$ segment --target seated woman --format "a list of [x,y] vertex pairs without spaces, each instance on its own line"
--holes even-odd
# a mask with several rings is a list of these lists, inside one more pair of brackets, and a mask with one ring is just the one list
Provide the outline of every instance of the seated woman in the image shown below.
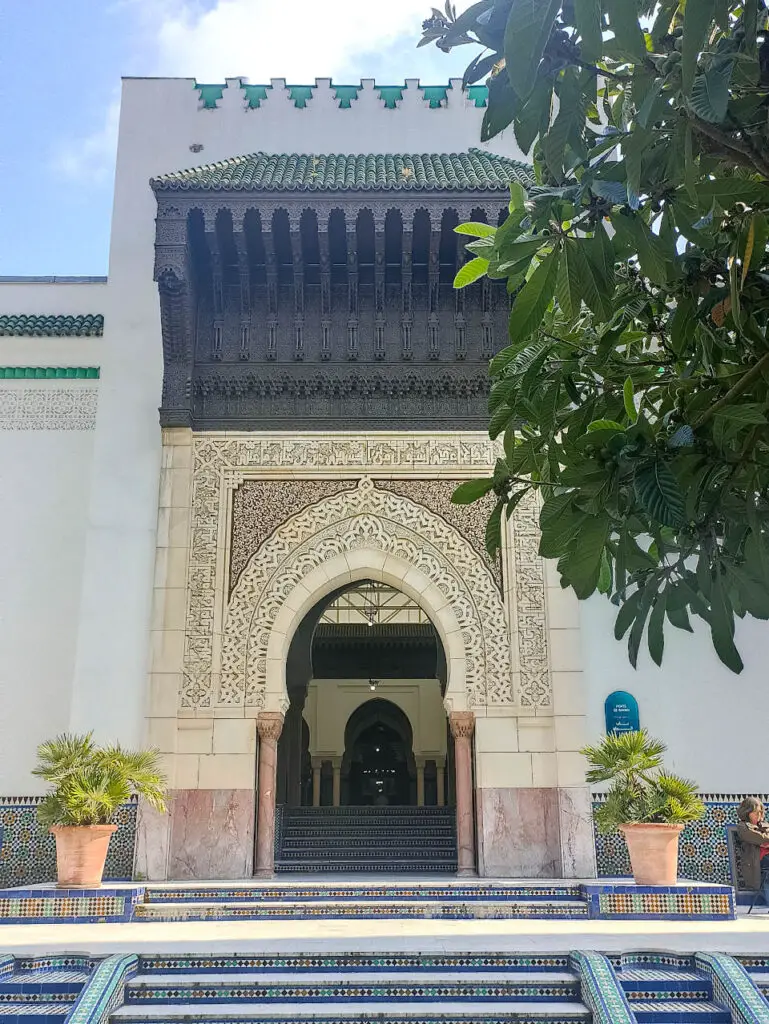
[[750,888],[756,890],[761,889],[767,906],[769,907],[769,846],[769,825],[764,819],[764,806],[758,798],[746,797],[739,806],[737,812],[738,821],[737,834],[742,846],[742,869],[745,883]]

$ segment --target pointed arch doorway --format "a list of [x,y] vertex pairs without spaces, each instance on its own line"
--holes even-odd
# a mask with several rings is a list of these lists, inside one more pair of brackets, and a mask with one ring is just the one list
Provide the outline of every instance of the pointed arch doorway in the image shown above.
[[[345,871],[387,870],[424,871],[456,870],[453,746],[445,710],[446,662],[442,643],[429,617],[415,600],[398,589],[368,578],[341,587],[316,603],[297,628],[287,654],[286,680],[289,703],[277,753],[278,840],[276,846],[277,871],[297,870],[296,849],[304,850],[303,868],[311,871],[314,860]],[[317,849],[307,848],[311,835],[317,839]],[[339,849],[344,838],[351,850]],[[390,857],[382,862],[383,849]]]

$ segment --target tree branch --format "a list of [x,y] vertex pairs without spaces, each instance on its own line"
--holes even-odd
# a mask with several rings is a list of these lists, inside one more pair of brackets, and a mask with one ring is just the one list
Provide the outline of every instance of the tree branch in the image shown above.
[[765,368],[769,368],[769,352],[763,355],[733,386],[724,397],[720,399],[711,406],[692,424],[692,428],[696,430],[710,419],[721,409],[727,406],[748,388],[752,382],[760,376]]
[[759,173],[765,177],[769,178],[769,161],[751,144],[699,118],[687,108],[688,115],[694,129],[722,147],[730,157],[742,166]]

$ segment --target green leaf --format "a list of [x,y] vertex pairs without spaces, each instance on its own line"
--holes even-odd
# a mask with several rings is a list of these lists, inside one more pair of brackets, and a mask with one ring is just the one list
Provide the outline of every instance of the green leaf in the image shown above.
[[721,407],[714,415],[714,419],[722,418],[734,424],[749,425],[764,425],[767,421],[767,407],[757,403],[746,403],[736,404]]
[[476,237],[493,237],[496,233],[496,228],[490,225],[480,222],[469,222],[458,225],[454,229],[455,233],[475,236]]
[[625,634],[632,624],[637,614],[640,601],[643,592],[642,589],[637,589],[626,599],[620,608],[615,621],[614,632],[615,639],[620,640]]
[[469,480],[462,483],[454,490],[451,497],[452,503],[461,505],[470,504],[481,498],[491,491],[494,485],[493,479],[484,479]]
[[574,320],[579,314],[581,310],[582,295],[581,280],[579,268],[578,243],[573,239],[566,237],[564,241],[562,250],[556,287],[556,295],[560,307],[569,320]]
[[513,413],[513,411],[507,403],[503,401],[494,411],[491,417],[488,430],[490,439],[495,440],[502,431],[507,425]]
[[504,48],[507,75],[514,91],[522,100],[531,93],[535,83],[537,70],[561,5],[559,0],[512,0],[505,31]]
[[658,667],[661,666],[664,649],[664,625],[666,605],[666,595],[663,590],[656,597],[649,619],[647,637],[649,652],[652,659]]
[[638,412],[635,405],[634,398],[634,385],[631,377],[627,377],[623,386],[623,401],[626,413],[629,419],[632,423],[636,422],[638,418]]
[[517,181],[512,181],[509,187],[511,197],[509,207],[510,213],[525,209],[525,205],[527,198],[527,192],[521,183]]
[[456,274],[453,284],[454,288],[458,289],[463,288],[477,280],[485,274],[489,266],[489,260],[482,257],[476,257],[463,265]]
[[602,34],[601,29],[601,5],[600,0],[574,0],[574,14],[576,27],[580,36],[580,47],[583,57],[589,60],[597,60],[601,55]]
[[495,506],[490,516],[486,527],[485,536],[485,545],[488,553],[493,558],[501,546],[501,518],[505,505],[504,500],[499,500]]
[[636,617],[628,639],[628,658],[634,669],[637,665],[637,658],[644,627],[658,588],[658,579],[651,575],[645,584],[640,598]]
[[715,0],[693,0],[686,3],[683,25],[682,80],[684,92],[689,93],[693,86],[699,54],[705,44],[710,26],[714,16]]
[[558,558],[562,556],[572,540],[588,517],[585,513],[573,507],[570,494],[547,497],[540,512],[540,524],[541,534],[539,552],[543,558]]
[[520,341],[531,335],[539,326],[554,293],[560,255],[558,250],[553,250],[540,264],[518,294],[509,319],[509,335],[515,341]]
[[609,536],[610,522],[608,515],[602,514],[587,517],[574,538],[573,545],[563,563],[563,572],[580,600],[586,599],[596,590],[599,580],[604,549]]
[[769,185],[765,182],[739,177],[716,177],[714,178],[701,178],[697,185],[697,195],[701,203],[707,208],[710,200],[716,199],[725,209],[735,203],[749,203],[769,200]]
[[709,69],[703,74],[698,75],[692,88],[691,105],[693,112],[701,119],[710,123],[721,124],[725,120],[730,96],[729,89],[734,63],[733,59],[726,57],[713,60]]
[[751,616],[763,620],[769,619],[769,589],[764,581],[751,574],[751,570],[755,571],[760,567],[749,565],[741,568],[727,563],[727,570],[735,583],[743,606]]
[[711,636],[714,647],[720,660],[735,673],[739,674],[744,666],[741,658],[734,643],[734,611],[720,573],[717,572],[713,585],[711,600]]
[[625,428],[617,421],[606,419],[598,419],[600,420],[595,420],[588,424],[587,429],[588,432],[609,430],[607,431],[617,431],[624,432]]
[[653,520],[661,524],[675,528],[680,527],[684,520],[685,505],[684,498],[675,475],[667,463],[657,458],[653,463],[636,470],[634,481],[634,488],[637,500]]
[[640,60],[645,60],[647,53],[644,35],[639,23],[637,5],[634,0],[606,0],[605,6],[609,16],[610,25],[620,49],[629,55]]
[[520,107],[520,101],[512,87],[506,73],[503,71],[489,78],[488,87],[488,103],[484,113],[481,128],[481,141],[485,143],[497,135],[512,122]]
[[602,554],[599,577],[597,586],[597,590],[603,594],[610,594],[612,585],[612,575],[611,564],[605,548]]

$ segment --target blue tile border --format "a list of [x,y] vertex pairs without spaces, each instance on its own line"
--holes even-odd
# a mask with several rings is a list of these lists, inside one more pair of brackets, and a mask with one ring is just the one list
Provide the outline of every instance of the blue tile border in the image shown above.
[[611,963],[605,955],[590,951],[573,951],[570,958],[572,966],[580,978],[582,1002],[591,1010],[593,1024],[636,1024],[636,1019]]
[[731,1012],[733,1024],[769,1024],[769,1005],[743,966],[731,956],[717,953],[696,953],[695,958],[695,967],[708,975],[712,983],[715,1000]]
[[112,1012],[123,1003],[125,984],[137,971],[139,957],[135,954],[109,956],[97,966],[65,1020],[65,1024],[105,1024]]
[[599,881],[580,885],[580,895],[587,902],[589,918],[595,920],[646,920],[732,920],[736,917],[734,889],[729,885],[691,884],[684,880],[673,886],[640,886],[629,880],[609,882]]
[[2,955],[0,958],[0,979],[8,976],[13,973],[15,965],[15,960],[13,956],[7,955]]
[[145,885],[116,887],[106,886],[100,889],[79,890],[50,887],[7,889],[0,890],[0,924],[74,923],[126,922],[133,919],[136,906],[144,899]]

